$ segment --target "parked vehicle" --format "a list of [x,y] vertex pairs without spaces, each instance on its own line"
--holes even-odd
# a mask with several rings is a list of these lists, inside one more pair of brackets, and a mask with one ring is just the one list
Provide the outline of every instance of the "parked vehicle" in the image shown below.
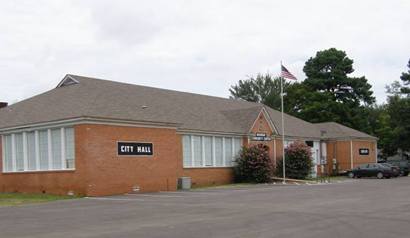
[[394,165],[389,163],[383,163],[382,165],[389,167],[392,171],[393,173],[393,177],[400,177],[398,176],[402,175],[402,173],[400,169],[400,167]]
[[378,163],[373,163],[369,164],[364,164],[357,167],[347,172],[348,177],[352,178],[369,177],[377,177],[378,179],[394,177],[397,172],[393,171],[391,167]]
[[408,176],[410,171],[410,166],[408,158],[406,155],[401,156],[399,155],[395,155],[379,161],[384,164],[388,164],[399,167],[401,176]]

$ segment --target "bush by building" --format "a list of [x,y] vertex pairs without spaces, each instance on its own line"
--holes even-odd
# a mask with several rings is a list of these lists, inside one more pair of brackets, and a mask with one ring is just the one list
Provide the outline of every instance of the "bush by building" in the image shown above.
[[[311,159],[312,155],[311,148],[304,143],[299,141],[296,141],[288,146],[285,150],[285,155],[286,177],[296,179],[304,179],[308,177],[311,171],[313,165]],[[283,174],[283,160],[281,159],[277,161],[276,170],[276,175],[282,178]]]
[[238,182],[251,182],[260,183],[271,182],[274,174],[274,165],[269,155],[269,147],[263,144],[259,144],[248,147],[244,147],[236,159],[236,165],[234,169],[235,179]]

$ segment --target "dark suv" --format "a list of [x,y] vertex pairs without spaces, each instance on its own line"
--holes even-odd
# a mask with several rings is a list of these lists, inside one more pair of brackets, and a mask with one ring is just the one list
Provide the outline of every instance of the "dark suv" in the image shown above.
[[398,167],[400,170],[400,175],[404,176],[408,176],[410,171],[410,166],[409,161],[407,156],[404,156],[396,155],[394,156],[389,157],[386,159],[379,162],[383,163],[387,163],[394,166]]

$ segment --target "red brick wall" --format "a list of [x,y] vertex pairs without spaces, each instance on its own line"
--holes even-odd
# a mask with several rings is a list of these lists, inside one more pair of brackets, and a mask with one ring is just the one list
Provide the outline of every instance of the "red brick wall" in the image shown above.
[[[335,157],[338,163],[338,167],[339,171],[345,171],[351,169],[351,143],[349,139],[345,141],[327,141],[327,170],[330,174],[332,171],[332,159]],[[376,163],[376,142],[371,140],[367,141],[363,140],[353,140],[353,168],[361,164],[368,163]],[[359,155],[359,148],[368,148],[370,153],[367,155]]]
[[[87,161],[81,154],[84,147],[80,142],[82,136],[81,132],[75,127],[76,155],[76,171],[42,172],[33,172],[11,173],[0,173],[0,192],[13,192],[36,193],[45,193],[65,195],[70,191],[80,194],[85,195],[87,192],[86,182],[87,184],[86,175]],[[4,163],[0,163],[0,171],[3,171],[2,167]],[[2,152],[1,143],[0,144],[0,156],[2,156]]]
[[[175,129],[126,127],[88,124],[75,126],[75,139],[76,167],[75,171],[47,172],[0,173],[0,192],[19,192],[38,193],[65,194],[69,191],[90,196],[97,196],[128,193],[132,191],[134,187],[139,187],[141,192],[177,190],[177,177],[190,176],[195,186],[205,186],[231,183],[233,179],[232,168],[211,168],[183,169],[182,148],[181,135],[177,134]],[[154,155],[150,157],[146,156],[139,157],[117,156],[117,141],[127,141],[150,142],[154,143]]]
[[[82,133],[81,141],[85,142],[86,149],[81,152],[79,156],[85,158],[89,161],[87,170],[88,180],[87,194],[91,196],[97,196],[113,194],[119,194],[131,192],[134,187],[139,187],[141,192],[162,191],[172,191],[177,189],[177,179],[182,173],[182,151],[181,136],[177,134],[175,129],[121,127],[117,126],[95,125],[79,125],[76,129]],[[153,156],[117,156],[117,141],[152,142],[154,147]]]
[[233,182],[233,169],[231,168],[191,168],[187,169],[184,169],[183,174],[184,176],[191,177],[192,181],[192,185],[193,187],[197,187],[217,185],[228,184]]

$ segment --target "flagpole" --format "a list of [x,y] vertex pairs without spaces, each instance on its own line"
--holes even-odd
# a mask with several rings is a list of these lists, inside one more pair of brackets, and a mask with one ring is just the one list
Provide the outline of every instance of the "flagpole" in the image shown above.
[[[285,162],[286,164],[285,157],[285,131],[284,126],[285,128],[284,121],[284,102],[283,98],[284,96],[283,83],[284,77],[280,76],[281,82],[281,113],[282,131],[282,146],[283,168],[283,182],[285,185],[286,181],[286,175]],[[281,70],[282,72],[282,61],[280,62]]]

